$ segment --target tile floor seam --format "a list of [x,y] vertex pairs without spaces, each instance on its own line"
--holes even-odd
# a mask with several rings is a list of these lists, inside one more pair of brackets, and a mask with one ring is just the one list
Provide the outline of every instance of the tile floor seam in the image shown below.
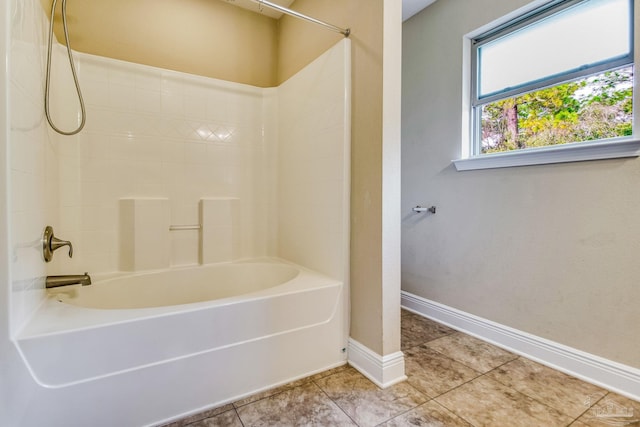
[[484,427],[482,426],[478,426],[454,410],[450,408],[443,403],[439,401],[434,398],[433,401],[447,410],[473,427]]
[[[501,348],[485,341],[484,342],[486,343],[500,349],[505,351],[515,356],[514,358],[494,367],[485,372],[478,371],[477,369],[465,363],[465,362],[454,359],[450,356],[436,349],[429,347],[428,348],[452,360],[457,363],[458,363],[483,375],[484,375],[496,369],[514,361],[523,356],[521,356]],[[469,336],[476,338],[470,335]]]
[[[333,399],[329,395],[315,380],[311,380],[318,389],[320,389],[323,394],[341,411],[356,425],[354,426],[360,427],[360,425]],[[329,375],[329,376],[321,378],[319,379],[327,378],[333,375]]]
[[[209,409],[209,410],[197,413],[189,417],[181,419],[174,423],[180,423],[175,426],[171,424],[161,427],[187,427],[195,425],[200,422],[217,416],[228,412],[234,409],[233,405],[229,404],[225,404]],[[221,412],[215,414],[210,416],[206,416],[203,414],[210,412],[214,412],[221,408],[226,407],[224,406],[231,405],[231,408]],[[193,421],[187,422],[185,421],[190,418],[194,418]]]
[[559,413],[573,419],[567,426],[573,424],[581,415],[574,419],[574,416],[551,406],[547,403],[541,400],[537,397],[532,396],[526,393],[520,391],[514,388],[509,386],[494,378],[488,378],[495,381],[496,381],[500,384],[522,395],[527,397],[540,404],[558,412]]
[[[516,389],[513,387],[503,382],[498,378],[488,377],[488,378],[497,382],[502,385],[530,398],[535,401],[556,411],[571,418],[575,417],[559,409],[553,407],[543,401],[537,396],[532,395]],[[607,392],[603,396],[590,406],[588,407],[575,418],[571,422],[568,426],[574,423],[594,406],[607,396],[610,392],[605,389],[601,389]],[[518,356],[517,358],[498,366],[491,370],[481,375],[485,376],[497,369],[518,359],[522,359],[531,360],[523,356]]]
[[390,418],[375,425],[374,427],[379,427],[386,423],[387,423],[399,417],[403,416],[403,415],[412,411],[434,400],[431,398],[427,396],[428,400],[415,407],[411,408],[408,409],[403,412],[396,415]]
[[309,377],[308,381],[301,382],[301,383],[291,387],[286,387],[289,383],[283,384],[282,386],[278,386],[270,389],[265,390],[263,393],[267,392],[270,390],[275,390],[282,387],[283,389],[273,394],[267,395],[258,399],[239,405],[235,403],[251,398],[254,395],[251,395],[245,398],[232,403],[233,409],[238,409],[252,404],[278,395],[282,394],[287,391],[298,387],[314,381]]
[[427,347],[428,349],[433,351],[450,360],[476,372],[480,375],[484,375],[486,373],[481,372],[474,368],[462,362],[457,360],[446,354],[436,349],[429,347]]
[[475,425],[457,412],[454,409],[450,408],[442,402],[437,400],[437,398],[442,396],[462,386],[463,385],[468,383],[480,377],[479,375],[478,377],[477,377],[451,389],[444,393],[442,393],[432,399],[434,401],[438,404],[454,414],[465,421],[466,422],[475,427],[477,427]]
[[[607,396],[611,394],[611,392],[605,389],[602,389],[607,392],[599,399],[591,405],[585,409],[582,413],[575,418],[569,426],[575,423],[594,407],[599,403],[604,400]],[[587,425],[589,424],[583,421],[579,421],[582,423]]]
[[418,343],[417,344],[410,347],[407,347],[402,350],[403,352],[426,344],[439,339],[444,338],[451,335],[455,333],[464,333],[456,330],[453,330],[453,331],[444,335],[437,337]]
[[[405,413],[415,409],[420,406],[427,403],[433,399],[429,396],[416,388],[405,380],[406,386],[410,387],[417,394],[425,399],[425,401],[413,407],[406,410],[399,414],[396,414],[376,424],[376,426],[386,423]],[[336,400],[332,399],[324,389],[317,383],[313,380],[314,384],[345,414],[348,418],[352,420],[356,426],[361,427],[359,423],[347,413],[347,412]],[[379,390],[384,390],[384,389],[374,384],[375,387]],[[371,382],[369,379],[365,378],[367,381]]]
[[[184,427],[188,427],[192,426],[197,425],[197,424],[207,420],[213,418],[231,411],[235,411],[235,408],[232,407],[232,408],[226,411],[221,412],[210,417],[204,417],[193,421],[186,424],[182,425]],[[223,407],[225,405],[223,405],[219,407]],[[213,408],[214,410],[217,408]]]
[[242,426],[242,427],[246,427],[244,422],[240,416],[239,412],[238,412],[237,408],[233,407],[233,410],[235,413]]
[[417,392],[418,394],[422,396],[426,399],[425,402],[422,403],[411,409],[415,409],[415,408],[424,404],[434,399],[428,395],[415,387],[410,383],[407,381],[408,379],[404,381],[404,382],[408,383],[405,385],[407,385]]
[[[546,403],[535,397],[520,391],[502,382],[495,378],[489,377],[488,374],[493,371],[517,359],[512,360],[504,363],[490,370],[467,382],[466,384],[485,376],[490,380],[492,380],[509,389],[536,402],[541,405],[568,417],[572,420],[567,425],[567,427],[573,424],[593,406],[597,403],[604,399],[604,396],[577,417],[573,419],[573,416],[553,407]],[[458,388],[465,384],[461,384],[461,385],[443,394],[445,394]],[[473,425],[474,424],[459,415],[458,416]],[[441,406],[446,407],[443,403],[437,401]],[[452,412],[454,412],[451,409],[447,408]],[[522,358],[522,356],[518,356],[518,358]]]
[[[442,396],[455,390],[465,385],[477,380],[482,377],[485,376],[494,370],[504,365],[513,361],[521,356],[517,356],[516,359],[511,360],[504,363],[484,373],[479,373],[479,375],[463,383],[458,385],[447,391],[440,394],[432,399],[438,404],[454,414],[472,426],[476,427],[476,425],[466,418],[461,415],[453,409],[452,409],[447,406],[442,402],[437,400],[437,398]],[[513,391],[522,395],[530,398],[531,397],[517,390],[502,383],[502,382],[495,380],[501,385],[508,388]],[[545,406],[553,410],[549,405],[543,404]],[[486,377],[490,380],[494,378]],[[476,372],[475,369],[468,367]],[[536,400],[539,404],[540,402]]]
[[455,416],[469,424],[470,426],[475,427],[484,427],[482,426],[478,426],[469,420],[465,418],[457,413],[448,408],[440,402],[439,402],[434,399],[433,399],[435,403],[446,409],[448,411],[455,415]]
[[[463,363],[458,361],[443,353],[431,348],[427,347],[428,349],[433,351],[437,353],[443,357],[455,363],[457,363],[471,370],[477,374],[476,376],[444,392],[438,394],[432,397],[424,394],[432,400],[434,400],[439,397],[462,386],[463,385],[475,380],[486,374],[479,371]],[[407,374],[407,381],[411,380],[411,375]],[[442,406],[444,405],[437,402]],[[504,363],[509,363],[508,361]]]
[[[466,384],[467,384],[485,375],[486,374],[479,373],[479,375],[456,386],[444,392],[437,394],[437,396],[432,397],[431,400],[435,400],[439,397],[450,392],[459,388]],[[441,404],[443,403],[437,402],[443,406],[445,406]],[[447,409],[451,410],[448,408],[447,408]]]
[[[473,378],[431,398],[430,399],[469,424],[474,427],[476,427],[476,425],[456,412],[456,411],[448,407],[441,402],[437,400],[437,398],[455,390],[467,384],[480,378],[493,370],[483,373],[476,370],[450,357],[449,356],[434,349],[430,349],[440,354],[444,357],[454,362],[459,363],[464,366],[479,374]],[[501,366],[510,362],[506,362],[503,364],[499,366]],[[408,380],[411,378],[408,376]],[[423,404],[428,403],[424,402]]]

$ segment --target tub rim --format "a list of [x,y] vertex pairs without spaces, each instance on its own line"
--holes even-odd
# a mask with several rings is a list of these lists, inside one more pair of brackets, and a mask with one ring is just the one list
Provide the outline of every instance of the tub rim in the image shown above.
[[[89,308],[70,304],[60,301],[56,297],[57,293],[52,292],[46,296],[43,302],[17,334],[12,339],[17,341],[45,336],[69,333],[77,331],[99,328],[104,328],[115,325],[161,317],[177,316],[186,313],[239,304],[248,301],[257,301],[296,293],[301,291],[324,287],[342,286],[343,282],[281,258],[262,258],[257,258],[205,265],[209,266],[226,264],[263,263],[286,264],[298,269],[299,273],[289,281],[269,288],[229,297],[183,304],[142,308],[112,309]],[[135,272],[138,275],[166,271],[170,269]],[[181,269],[197,268],[201,265],[175,267]],[[127,277],[130,275],[115,273],[120,277]],[[57,321],[52,324],[52,320]]]
[[[95,275],[97,277],[89,288],[78,285],[74,285],[47,289],[47,297],[51,297],[59,302],[77,307],[98,310],[132,310],[152,308],[181,306],[222,300],[267,291],[296,279],[300,274],[304,274],[302,267],[289,262],[279,262],[259,260],[243,260],[243,262],[225,262],[201,265],[183,266],[176,268],[161,269],[136,272],[119,272]],[[161,277],[166,274],[171,275],[182,283],[185,278],[180,276],[180,272],[204,271],[213,270],[215,275],[218,269],[226,270],[228,267],[240,269],[243,264],[259,269],[265,266],[273,266],[278,269],[283,268],[286,276],[285,280],[275,281],[271,284],[255,290],[251,290],[217,298],[209,298],[188,302],[181,302],[170,304],[146,305],[138,307],[108,307],[92,306],[91,303],[101,296],[90,295],[83,297],[88,299],[89,305],[84,305],[76,302],[71,294],[77,290],[81,301],[84,293],[92,294],[94,292],[125,292],[129,284],[133,290],[139,286],[146,288],[148,284],[135,283],[136,279],[153,279],[156,275],[159,281],[170,279]],[[175,285],[165,281],[159,287],[164,288],[166,283],[170,287]],[[189,287],[186,287],[185,292],[189,292]],[[208,287],[207,283],[197,285],[201,285]],[[130,279],[134,283],[127,283]],[[113,285],[114,289],[108,289]],[[124,294],[123,299],[128,297]]]

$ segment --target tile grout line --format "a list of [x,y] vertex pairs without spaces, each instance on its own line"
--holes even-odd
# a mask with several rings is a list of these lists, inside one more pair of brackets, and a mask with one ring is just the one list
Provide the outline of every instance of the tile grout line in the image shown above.
[[242,426],[243,427],[245,427],[245,425],[243,421],[238,412],[237,407],[236,409],[234,405],[233,410],[235,412],[236,416],[240,422]]
[[398,417],[399,416],[403,414],[411,411],[429,402],[434,400],[434,399],[425,393],[419,390],[410,383],[408,381],[408,377],[406,381],[407,385],[417,392],[420,395],[426,398],[425,402],[422,403],[412,408],[410,408],[400,414],[398,414],[384,421],[385,422],[387,422]]
[[[574,417],[561,411],[540,400],[536,397],[531,396],[516,389],[494,378],[486,377],[490,380],[496,381],[496,382],[512,391],[528,398],[544,406],[570,418]],[[439,397],[463,386],[464,385],[486,376],[493,371],[522,357],[522,356],[515,357],[517,358],[506,362],[486,372],[482,373],[478,376],[464,383],[457,386],[450,390],[435,397],[434,400]],[[459,415],[439,401],[435,402],[439,404],[469,423],[473,425],[470,421]],[[576,418],[571,420],[568,426],[574,423],[586,412],[592,407],[590,407],[583,412]],[[600,402],[608,393],[596,402]]]
[[[446,358],[462,365],[482,375],[487,373],[506,364],[514,361],[521,357],[523,357],[511,352],[501,349],[499,349],[515,356],[514,358],[499,365],[492,368],[488,371],[484,372],[479,371],[475,368],[461,361],[457,360],[446,354],[436,349],[427,346],[426,348],[440,354],[441,355]],[[440,337],[433,340],[428,341],[419,345],[424,345],[431,342],[444,337]],[[458,334],[469,335],[462,332],[456,331],[453,333],[460,333]],[[486,343],[488,344],[493,346],[491,343]]]
[[[516,355],[515,358],[505,362],[483,373],[469,366],[454,359],[449,356],[434,349],[428,348],[440,354],[444,357],[452,361],[460,364],[478,373],[479,375],[444,392],[439,394],[431,399],[432,400],[444,408],[469,424],[475,426],[473,423],[458,413],[454,410],[448,407],[441,402],[435,399],[453,391],[482,377],[487,375],[488,373],[513,361],[521,357]],[[528,396],[510,387],[507,387],[514,391],[523,395]]]
[[[375,425],[378,426],[389,421],[398,417],[399,416],[419,407],[434,399],[417,389],[411,384],[407,383],[407,385],[413,389],[417,393],[421,396],[426,397],[426,401],[412,408],[408,408],[408,409],[389,418]],[[340,410],[358,426],[360,426],[335,400],[331,398],[325,390],[318,384],[313,380],[314,383]],[[320,379],[327,378],[330,376],[319,378]],[[380,387],[376,386],[378,389],[382,390]]]
[[285,392],[314,381],[309,377],[305,377],[310,379],[308,381],[304,381],[299,384],[295,386],[289,386],[289,384],[293,384],[294,382],[303,380],[303,379],[284,384],[264,391],[261,393],[266,393],[270,390],[276,390],[280,388],[283,389],[279,391],[241,405],[236,405],[237,402],[244,400],[249,399],[253,396],[260,394],[258,393],[249,396],[245,398],[232,403],[233,409],[238,409],[261,401],[269,398],[277,396]]
[[[443,357],[453,362],[457,363],[479,374],[477,376],[448,390],[433,397],[431,397],[421,392],[421,393],[430,399],[417,407],[421,406],[431,401],[439,405],[470,425],[476,427],[474,424],[453,410],[449,408],[442,403],[436,400],[437,398],[477,379],[485,375],[495,369],[513,361],[520,357],[516,355],[514,359],[508,361],[484,373],[481,372],[465,364],[454,359],[448,355],[427,346],[424,347],[439,354]],[[428,343],[451,335],[457,333],[462,333],[458,331],[454,330],[450,333],[424,342],[409,348],[413,348],[423,346]],[[410,377],[408,377],[406,381],[410,381]],[[410,411],[411,409],[404,412],[405,413]]]
[[436,403],[466,422],[471,425],[475,427],[475,424],[470,421],[460,414],[453,409],[450,408],[443,403],[437,400],[436,399],[465,385],[485,375],[487,373],[479,373],[481,374],[445,392],[441,393],[437,396],[431,399]]
[[418,392],[425,396],[427,396],[427,400],[416,407],[410,408],[392,417],[377,424],[376,425],[375,427],[378,427],[405,414],[406,414],[426,404],[433,401],[434,399],[430,397],[419,391]]
[[[606,393],[592,405],[587,408],[582,412],[575,418],[571,415],[566,413],[561,410],[556,408],[541,400],[538,396],[534,396],[524,392],[520,391],[509,385],[504,383],[497,378],[490,378],[488,379],[493,380],[506,387],[518,393],[531,399],[540,404],[556,411],[570,418],[573,418],[569,425],[573,424],[583,415],[599,402],[607,396],[610,392],[606,389],[602,389]],[[532,361],[524,356],[518,356],[517,358],[510,361],[504,363],[482,374],[481,376],[485,376],[491,372],[505,365],[515,361],[515,360],[522,359]],[[570,376],[572,378],[576,378],[571,376]]]
[[483,427],[481,426],[477,426],[473,423],[460,415],[457,413],[451,410],[441,403],[435,400],[435,397],[433,400],[435,404],[439,405],[440,406],[446,410],[450,412],[455,416],[467,423],[471,426],[474,427]]
[[[355,426],[360,427],[360,425],[341,407],[335,400],[331,398],[325,390],[318,384],[317,384],[316,380],[310,380],[337,408],[349,419],[353,422]],[[319,379],[323,379],[337,374],[333,374],[326,377],[319,378]]]
[[[572,421],[568,424],[569,426],[573,424],[577,421],[594,406],[610,394],[610,390],[602,389],[607,393],[592,405],[587,408],[576,417],[574,418],[573,416],[553,407],[542,401],[536,396],[532,396],[526,393],[520,391],[507,384],[504,383],[498,379],[487,377],[494,380],[503,386],[513,391],[531,399],[539,404],[556,411],[572,419]],[[516,360],[521,359],[531,360],[523,356],[515,355],[516,357],[497,366],[492,368],[476,377],[432,398],[435,402],[470,424],[473,424],[437,400],[436,399],[441,396],[480,378],[499,368]],[[452,333],[440,337],[425,341],[412,347],[407,348],[407,350],[422,346],[438,353],[446,358],[462,365],[477,372],[474,368],[464,363],[454,359],[448,355],[430,347],[426,344],[453,334],[456,333],[467,335],[463,332],[454,330]],[[430,319],[432,322],[436,322]]]
[[[588,407],[573,420],[569,425],[570,426],[572,425],[594,407],[608,396],[611,392],[605,389],[603,389],[606,393],[599,399],[598,400]],[[586,424],[588,423],[583,423]]]

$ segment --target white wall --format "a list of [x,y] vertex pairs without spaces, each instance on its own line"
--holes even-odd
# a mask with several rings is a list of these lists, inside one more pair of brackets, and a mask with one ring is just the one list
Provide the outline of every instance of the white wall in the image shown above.
[[37,306],[44,294],[44,264],[36,247],[44,227],[44,218],[55,215],[47,204],[56,193],[55,179],[51,184],[49,165],[55,162],[53,143],[47,136],[41,105],[43,95],[45,18],[36,0],[13,0],[0,3],[0,171],[2,186],[0,193],[0,425],[12,426],[20,424],[20,414],[27,410],[34,385],[13,344],[11,338]]
[[278,92],[278,256],[344,281],[348,278],[350,157],[350,41],[345,39],[281,85]]
[[[264,89],[78,53],[79,75],[87,109],[87,125],[77,137],[62,137],[59,147],[60,216],[53,225],[57,235],[74,243],[75,254],[72,260],[59,250],[51,264],[51,270],[59,274],[88,271],[93,274],[119,270],[118,199],[137,197],[160,197],[169,199],[172,225],[198,224],[198,201],[207,197],[238,197],[240,206],[240,257],[279,256],[336,277],[345,278],[348,242],[349,136],[349,90],[345,90],[345,82],[349,77],[347,40],[340,49],[334,49],[277,89]],[[171,232],[171,266],[198,264],[198,230]],[[54,113],[62,123],[74,116],[68,95],[74,87],[66,80],[66,86],[55,92],[53,102],[58,108]]]
[[44,278],[46,271],[43,260],[40,240],[47,221],[57,217],[57,199],[58,195],[57,172],[56,139],[48,134],[48,126],[44,118],[43,107],[47,20],[37,0],[11,2],[9,90],[9,153],[10,175],[8,179],[10,191],[10,239],[12,332],[17,331],[39,304],[44,296]]
[[[0,190],[0,424],[7,424],[8,420],[10,388],[9,383],[11,351],[10,332],[9,328],[10,320],[10,302],[9,245],[8,185],[1,185]],[[9,10],[10,2],[5,2],[0,5],[0,64],[0,181],[7,182],[9,176],[7,160],[8,154],[9,127],[7,118],[8,108],[8,95],[9,77],[7,72],[9,60],[8,54],[9,31],[10,27],[9,22],[10,15]]]
[[[529,3],[524,0],[448,0],[435,3],[404,23],[403,31],[402,207],[403,211],[402,258],[403,290],[513,328],[634,367],[640,367],[640,314],[636,302],[640,300],[640,264],[637,259],[640,248],[640,162],[637,158],[463,172],[457,172],[450,161],[461,156],[465,35]],[[437,215],[413,214],[410,208],[418,204],[437,206]]]
[[[84,54],[78,54],[80,81],[87,106],[87,125],[77,137],[64,139],[60,144],[60,220],[54,227],[59,236],[73,242],[76,254],[72,260],[59,252],[54,259],[57,271],[66,273],[118,271],[118,199],[137,197],[161,197],[169,199],[172,225],[198,224],[199,220],[198,201],[204,197],[236,197],[240,199],[241,257],[267,256],[268,252],[270,210],[268,191],[275,179],[267,164],[267,155],[272,139],[264,134],[263,89]],[[198,264],[198,230],[171,232],[171,266]]]

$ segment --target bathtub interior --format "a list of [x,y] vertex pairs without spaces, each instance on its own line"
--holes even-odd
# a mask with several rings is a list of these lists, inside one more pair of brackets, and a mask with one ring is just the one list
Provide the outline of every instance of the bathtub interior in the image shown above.
[[239,263],[225,263],[204,265],[117,276],[109,279],[95,281],[91,286],[67,286],[50,292],[57,301],[81,307],[100,309],[133,309],[190,304],[223,299],[235,296],[254,293],[287,283],[300,274],[300,269],[290,264],[271,262],[245,262]]
[[[149,319],[194,311],[217,309],[221,307],[238,306],[255,300],[267,300],[275,296],[314,291],[326,287],[343,287],[342,282],[293,263],[278,258],[260,258],[216,265],[187,267],[135,274],[127,273],[107,274],[100,276],[94,285],[84,287],[77,285],[50,290],[44,303],[23,329],[18,337],[18,342],[41,337],[97,328],[108,328],[117,324]],[[185,279],[195,277],[201,280],[195,287],[192,283],[173,281],[177,278]],[[127,288],[141,286],[145,289],[132,298]],[[183,286],[190,288],[199,288],[197,292],[184,298]],[[226,280],[236,278],[249,277],[245,287],[240,288],[241,283]],[[254,273],[269,272],[269,277],[256,278]],[[222,286],[222,292],[218,292],[217,287]],[[124,289],[125,295],[119,294]]]

